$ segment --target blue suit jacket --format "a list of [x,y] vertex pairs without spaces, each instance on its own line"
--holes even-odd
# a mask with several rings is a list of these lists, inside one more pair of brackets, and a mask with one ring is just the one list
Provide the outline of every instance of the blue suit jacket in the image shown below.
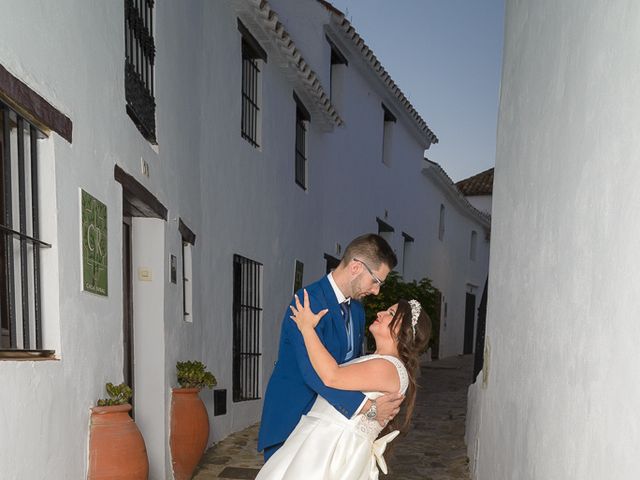
[[[288,306],[282,323],[278,358],[265,394],[258,444],[258,450],[284,442],[295,427],[303,414],[309,411],[317,395],[321,395],[339,411],[348,418],[352,416],[363,401],[365,396],[360,392],[339,390],[326,387],[315,372],[310,362],[303,339],[294,321],[290,317],[291,313]],[[306,287],[309,296],[311,308],[315,312],[328,307],[329,311],[317,325],[316,330],[322,342],[338,363],[343,363],[348,347],[345,325],[341,310],[327,276]],[[351,300],[351,313],[355,347],[354,358],[360,356],[365,323],[363,306],[358,301]],[[302,290],[297,293],[302,302],[303,296]]]

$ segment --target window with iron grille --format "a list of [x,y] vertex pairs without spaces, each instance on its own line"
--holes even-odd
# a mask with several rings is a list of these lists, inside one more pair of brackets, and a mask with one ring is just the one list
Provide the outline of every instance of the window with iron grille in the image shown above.
[[376,221],[378,225],[378,235],[380,236],[385,240],[392,246],[394,242],[393,238],[393,234],[395,231],[394,227],[378,217],[376,217]]
[[306,108],[294,92],[294,98],[296,105],[296,121],[295,144],[295,182],[306,191],[307,187],[307,127],[310,120],[310,115]]
[[330,69],[329,86],[331,103],[335,106],[340,107],[342,104],[343,90],[345,78],[346,68],[348,65],[348,61],[332,40],[327,35],[326,38],[330,47]]
[[38,141],[45,136],[24,118],[4,103],[0,102],[0,294],[0,355],[26,352],[50,355],[53,351],[43,350],[41,299],[41,276],[40,249],[52,247],[40,239],[38,169],[39,171]]
[[402,274],[404,278],[406,271],[406,266],[410,263],[408,257],[411,252],[411,245],[415,242],[414,238],[405,232],[402,232],[403,239],[402,266]]
[[125,0],[125,82],[126,110],[140,131],[147,140],[155,144],[156,138],[154,85],[155,45],[153,33],[154,0]]
[[260,112],[261,94],[261,73],[260,68],[261,62],[266,62],[267,58],[266,53],[244,25],[238,19],[238,27],[242,37],[242,86],[241,90],[242,98],[241,127],[241,136],[257,149],[260,145],[260,140],[261,118]]
[[445,207],[442,203],[440,206],[439,222],[438,235],[439,240],[443,240],[444,239],[445,227]]
[[471,232],[470,245],[470,260],[474,261],[476,260],[477,242],[477,233],[475,230]]
[[340,263],[340,259],[328,254],[324,254],[324,258],[326,262],[326,264],[325,273],[328,274],[333,270],[338,267],[339,263]]
[[394,125],[397,120],[396,118],[386,106],[382,103],[383,115],[383,127],[382,150],[382,160],[385,165],[389,166],[391,165],[393,134]]
[[193,250],[196,236],[194,232],[179,218],[179,229],[182,239],[182,275],[183,297],[183,320],[190,323],[194,321],[193,308],[193,293],[194,289],[193,280]]
[[234,255],[233,262],[233,402],[261,399],[261,332],[262,310],[262,264],[239,255]]

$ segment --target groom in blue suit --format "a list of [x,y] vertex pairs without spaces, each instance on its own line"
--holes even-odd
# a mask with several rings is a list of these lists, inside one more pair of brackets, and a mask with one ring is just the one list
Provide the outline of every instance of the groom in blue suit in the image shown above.
[[[388,394],[373,401],[368,399],[360,392],[338,390],[326,387],[315,372],[311,364],[301,335],[296,325],[290,318],[290,309],[287,308],[282,323],[278,358],[265,394],[258,444],[258,451],[264,450],[265,461],[281,446],[293,430],[301,417],[309,411],[318,394],[322,396],[347,418],[359,413],[365,413],[371,418],[375,418],[382,424],[397,414],[403,397],[399,394]],[[306,287],[312,310],[317,312],[325,308],[329,310],[316,327],[320,339],[339,364],[361,356],[365,322],[364,309],[359,300],[370,294],[377,295],[387,275],[397,264],[396,256],[386,241],[378,235],[368,234],[354,239],[347,247],[340,263],[333,272]],[[297,295],[302,298],[302,290]]]

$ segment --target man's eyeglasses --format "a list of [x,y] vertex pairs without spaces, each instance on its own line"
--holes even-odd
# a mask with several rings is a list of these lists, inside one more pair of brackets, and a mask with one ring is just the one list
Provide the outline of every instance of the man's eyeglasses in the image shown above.
[[362,264],[366,269],[373,279],[378,285],[379,287],[383,287],[384,281],[380,280],[380,278],[376,275],[374,273],[368,265],[364,262],[356,258],[353,258],[353,260],[358,262]]

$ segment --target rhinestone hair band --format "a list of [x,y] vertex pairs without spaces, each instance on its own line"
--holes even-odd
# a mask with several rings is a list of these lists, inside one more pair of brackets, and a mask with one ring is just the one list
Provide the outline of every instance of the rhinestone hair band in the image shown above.
[[417,300],[413,299],[408,302],[411,307],[411,321],[413,334],[413,338],[415,339],[416,331],[416,327],[422,306]]

